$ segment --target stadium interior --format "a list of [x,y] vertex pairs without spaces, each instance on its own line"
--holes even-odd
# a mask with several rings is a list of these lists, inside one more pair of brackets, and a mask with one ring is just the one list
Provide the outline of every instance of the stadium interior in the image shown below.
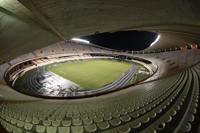
[[[200,96],[200,10],[200,0],[166,0],[152,1],[142,0],[138,1],[134,0],[0,0],[0,133],[187,133],[200,133],[200,108],[199,104]],[[97,35],[103,33],[117,33],[120,32],[148,32],[157,36],[150,44],[141,50],[134,50],[139,45],[135,42],[129,44],[133,49],[126,49],[127,40],[122,41],[122,45],[120,48],[113,44],[109,46],[105,44],[100,45],[87,41],[88,37]]]

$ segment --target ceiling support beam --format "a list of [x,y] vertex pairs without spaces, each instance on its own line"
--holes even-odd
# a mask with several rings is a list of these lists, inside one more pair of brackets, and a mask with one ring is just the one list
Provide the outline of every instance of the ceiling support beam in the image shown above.
[[17,0],[22,4],[28,9],[33,13],[31,14],[34,14],[40,21],[40,23],[43,23],[47,28],[51,30],[51,32],[60,38],[61,40],[66,41],[65,37],[57,30],[55,26],[50,23],[41,12],[40,9],[38,9],[35,5],[32,0]]

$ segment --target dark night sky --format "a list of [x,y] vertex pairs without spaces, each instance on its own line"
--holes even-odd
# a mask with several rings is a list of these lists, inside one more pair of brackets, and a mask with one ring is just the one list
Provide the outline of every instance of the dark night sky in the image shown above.
[[88,36],[80,37],[83,39],[85,39],[89,41],[94,44],[109,48],[120,50],[133,50],[137,51],[138,50],[142,50],[146,48],[156,39],[157,35],[158,34],[150,32],[142,31],[120,31],[122,32],[117,32],[111,33],[107,32],[103,33],[98,33]]

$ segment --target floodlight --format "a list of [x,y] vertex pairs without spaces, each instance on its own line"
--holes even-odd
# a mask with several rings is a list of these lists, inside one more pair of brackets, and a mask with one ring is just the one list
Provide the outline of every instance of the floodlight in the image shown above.
[[150,46],[152,46],[158,42],[160,38],[160,35],[158,35],[154,42],[152,42]]
[[86,40],[74,37],[75,38],[70,39],[73,41],[85,43],[89,44],[90,42]]

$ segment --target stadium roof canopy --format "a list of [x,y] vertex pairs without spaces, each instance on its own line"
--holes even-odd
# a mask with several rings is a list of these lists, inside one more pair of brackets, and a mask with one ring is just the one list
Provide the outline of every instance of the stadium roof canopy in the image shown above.
[[161,35],[160,41],[151,48],[162,48],[183,45],[187,43],[199,43],[200,23],[200,1],[198,0],[123,0],[0,0],[0,57],[2,60],[6,60],[48,45],[61,41],[70,39],[73,37],[78,37],[84,35],[93,34],[96,32],[112,32],[122,30],[143,30],[156,32]]

